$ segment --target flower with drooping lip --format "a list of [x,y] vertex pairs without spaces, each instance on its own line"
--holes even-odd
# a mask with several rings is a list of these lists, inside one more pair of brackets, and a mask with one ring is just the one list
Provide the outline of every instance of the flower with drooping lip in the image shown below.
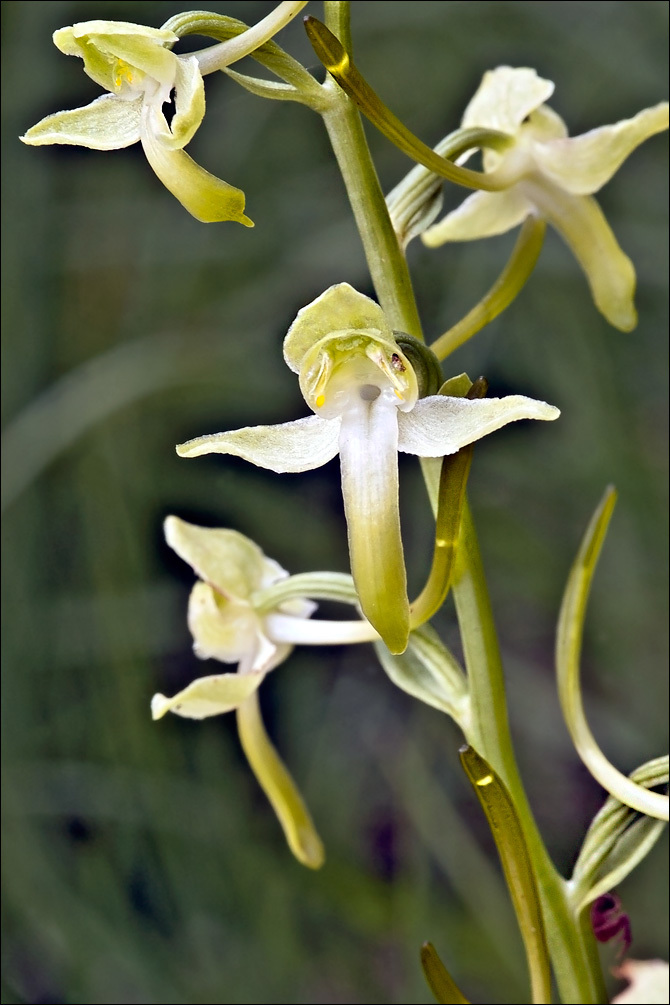
[[[183,151],[200,125],[205,113],[204,83],[198,60],[195,56],[178,56],[170,50],[179,39],[174,32],[126,22],[95,20],[76,24],[54,32],[54,44],[64,53],[83,58],[85,73],[108,92],[84,107],[55,113],[38,122],[20,138],[29,145],[62,144],[85,146],[97,150],[121,149],[140,141],[148,161],[161,181],[193,216],[204,222],[235,221],[253,227],[252,221],[244,215],[245,193],[210,174]],[[169,125],[162,108],[174,97],[174,114]]]
[[352,570],[362,611],[392,652],[402,652],[408,643],[409,609],[400,528],[398,493],[398,450],[429,458],[450,454],[510,422],[523,418],[554,419],[560,412],[551,405],[522,396],[473,400],[436,395],[420,398],[415,371],[388,324],[380,306],[345,283],[331,287],[298,314],[284,341],[284,356],[289,367],[299,374],[301,391],[315,415],[276,426],[251,427],[197,438],[177,447],[180,456],[192,457],[208,453],[233,454],[274,472],[301,472],[320,467],[339,453]]
[[165,522],[165,538],[172,549],[192,567],[200,578],[193,588],[189,601],[188,622],[194,641],[194,652],[199,658],[239,664],[237,672],[198,678],[172,699],[159,694],[152,700],[152,714],[156,720],[170,711],[185,717],[200,719],[235,709],[258,688],[266,674],[287,658],[295,644],[342,644],[376,640],[377,633],[364,621],[323,621],[309,620],[317,605],[304,597],[285,600],[266,611],[262,592],[290,576],[276,561],[267,557],[253,541],[234,530],[198,527],[171,515]]
[[485,172],[492,172],[502,191],[478,191],[468,197],[459,207],[421,234],[425,244],[434,248],[447,241],[472,240],[504,233],[532,214],[545,218],[561,235],[575,255],[587,277],[596,306],[612,325],[627,332],[635,327],[637,318],[633,301],[636,279],[633,264],[620,248],[596,200],[591,196],[607,183],[628,156],[647,138],[668,128],[668,102],[644,110],[632,118],[570,138],[563,120],[545,103],[553,93],[554,83],[539,77],[533,69],[502,67],[486,73],[461,122],[464,128],[479,127],[496,129],[515,138],[512,146],[503,151],[486,150],[483,155]]
[[[186,718],[199,719],[236,710],[241,742],[254,773],[270,801],[283,828],[291,850],[302,863],[315,869],[323,863],[323,848],[308,811],[292,779],[264,730],[256,691],[267,673],[288,657],[294,644],[344,644],[376,640],[377,634],[366,621],[336,622],[310,620],[317,605],[302,596],[285,598],[268,606],[267,591],[288,579],[288,574],[278,563],[266,557],[255,543],[236,531],[198,527],[170,515],[164,524],[167,543],[192,567],[200,578],[192,589],[187,617],[197,657],[239,664],[236,672],[199,677],[172,698],[154,694],[151,705],[153,719],[160,719],[169,711]],[[342,577],[320,573],[321,591],[330,578],[338,582]],[[334,588],[336,599],[344,599],[341,589]]]

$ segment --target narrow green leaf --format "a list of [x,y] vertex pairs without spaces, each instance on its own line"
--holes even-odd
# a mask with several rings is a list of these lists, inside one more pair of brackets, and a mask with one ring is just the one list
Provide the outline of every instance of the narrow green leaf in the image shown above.
[[257,96],[275,100],[292,100],[305,103],[301,93],[293,86],[283,82],[263,79],[240,73],[229,68],[225,68],[224,72],[232,79],[249,91]]
[[[316,55],[344,91],[380,132],[411,158],[439,176],[468,188],[496,192],[500,187],[491,175],[461,167],[440,156],[408,130],[378,97],[356,68],[341,43],[324,24],[313,17],[304,18],[305,28]],[[495,141],[497,146],[507,138],[503,134],[496,134]],[[485,145],[480,134],[480,144]]]
[[538,890],[531,859],[515,807],[503,782],[487,761],[471,747],[465,745],[460,752],[461,762],[485,813],[498,850],[525,947],[530,975],[533,1003],[551,1003],[551,969]]
[[579,756],[593,776],[610,794],[637,811],[667,822],[669,816],[669,803],[668,796],[650,791],[615,768],[601,751],[587,723],[582,702],[580,678],[580,656],[585,614],[592,579],[616,500],[615,490],[610,487],[606,491],[590,522],[569,575],[559,616],[556,645],[556,661],[559,696],[564,717]]
[[462,993],[446,969],[435,949],[430,942],[425,942],[421,948],[421,963],[425,978],[438,1003],[442,1005],[469,1005],[469,1000]]

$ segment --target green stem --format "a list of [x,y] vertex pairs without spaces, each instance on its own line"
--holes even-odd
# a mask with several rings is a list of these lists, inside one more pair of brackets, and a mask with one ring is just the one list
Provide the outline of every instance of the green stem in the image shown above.
[[[407,264],[393,227],[375,168],[372,161],[359,114],[355,106],[332,78],[328,77],[324,85],[330,92],[330,106],[323,116],[328,135],[344,181],[378,299],[393,329],[398,329],[423,340],[422,330]],[[350,50],[349,3],[330,0],[324,4],[326,24],[346,48]]]
[[593,936],[574,914],[569,901],[566,881],[558,874],[549,857],[536,825],[521,780],[512,746],[507,713],[502,662],[476,534],[467,502],[462,521],[462,536],[457,559],[458,565],[452,587],[469,678],[472,721],[471,736],[473,745],[492,765],[500,775],[508,789],[523,829],[538,881],[552,962],[563,1001],[592,1005],[605,1001],[606,996]]
[[[593,938],[581,927],[569,904],[566,884],[556,871],[546,851],[531,812],[514,757],[507,716],[503,674],[497,638],[474,527],[466,504],[463,518],[461,543],[458,551],[454,593],[472,692],[473,716],[472,743],[503,778],[519,815],[538,881],[552,960],[563,1000],[590,1005],[607,1000]],[[331,91],[332,105],[323,117],[345,183],[379,301],[392,326],[421,339],[421,328],[407,265],[393,229],[356,108],[330,77],[325,84]],[[325,24],[351,52],[348,3],[326,0]]]

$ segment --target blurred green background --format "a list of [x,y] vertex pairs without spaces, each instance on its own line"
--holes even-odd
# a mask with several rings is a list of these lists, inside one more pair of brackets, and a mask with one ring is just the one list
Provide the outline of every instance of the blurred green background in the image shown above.
[[[258,100],[221,76],[207,79],[208,115],[188,150],[206,167],[245,190],[255,229],[194,222],[159,183],[137,147],[103,154],[76,148],[26,148],[16,137],[45,114],[91,101],[100,92],[50,41],[56,27],[98,17],[159,25],[182,7],[172,2],[63,2],[2,4],[4,172],[4,717],[4,1002],[185,1003],[375,1003],[432,1001],[417,964],[419,945],[431,938],[472,1001],[527,1001],[525,963],[489,836],[458,765],[459,734],[443,717],[392,688],[368,648],[298,652],[265,683],[261,698],[271,733],[307,798],[326,846],[328,863],[315,875],[293,862],[274,818],[240,752],[233,719],[150,721],[148,700],[156,689],[169,694],[214,666],[195,661],[184,618],[192,574],[163,544],[160,525],[166,513],[247,533],[291,572],[348,566],[337,463],[302,476],[275,476],[230,458],[179,460],[173,444],[200,433],[298,417],[306,412],[294,375],[281,362],[281,340],[299,308],[336,281],[372,292],[348,205],[318,117],[301,106]],[[633,155],[598,198],[638,273],[639,328],[628,336],[610,329],[591,304],[586,282],[562,242],[551,232],[527,291],[503,316],[454,356],[448,372],[486,373],[495,393],[524,392],[561,406],[563,419],[551,425],[518,423],[479,445],[470,484],[505,657],[513,724],[522,770],[547,843],[562,868],[570,869],[588,821],[604,798],[572,750],[558,710],[552,667],[554,625],[562,588],[581,534],[607,482],[621,494],[591,601],[583,664],[588,715],[606,752],[625,771],[664,751],[667,696],[666,575],[667,141],[656,136]],[[575,134],[634,114],[666,97],[666,2],[413,2],[352,4],[357,63],[390,106],[431,145],[454,127],[485,70],[500,64],[530,65],[558,84],[552,104]],[[507,237],[430,252],[413,245],[410,256],[427,333],[434,338],[464,313],[496,277],[514,240]],[[666,956],[664,842],[619,891],[632,916],[634,957]],[[420,588],[430,550],[430,521],[414,459],[404,458],[402,507],[412,590]],[[385,190],[391,189],[410,164],[371,129],[370,142]],[[281,44],[319,73],[299,23],[282,33]],[[270,3],[234,2],[209,7],[253,23],[271,9]],[[438,623],[456,645],[450,606]]]

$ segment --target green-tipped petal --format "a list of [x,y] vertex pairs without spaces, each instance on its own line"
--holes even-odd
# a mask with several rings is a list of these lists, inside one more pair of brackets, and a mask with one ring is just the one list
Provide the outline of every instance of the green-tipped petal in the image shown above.
[[291,776],[268,737],[261,718],[257,695],[252,695],[237,711],[238,726],[241,743],[250,765],[273,808],[281,825],[291,851],[303,865],[315,869],[322,866],[325,858],[323,846],[307,808]]
[[175,113],[169,126],[162,113],[156,114],[153,120],[162,144],[169,149],[180,149],[187,145],[202,122],[205,112],[205,97],[204,84],[197,59],[193,57],[178,59],[175,81]]
[[472,400],[438,395],[418,400],[412,412],[398,413],[399,438],[398,450],[424,457],[436,457],[453,453],[465,446],[514,421],[525,419],[554,420],[560,415],[559,409],[544,402],[518,395],[497,398]]
[[157,720],[161,718],[169,711],[186,718],[201,719],[235,710],[250,697],[258,688],[265,676],[264,672],[258,671],[244,674],[229,673],[198,678],[171,699],[159,693],[154,695],[151,702],[152,719]]
[[145,104],[142,111],[141,142],[148,161],[156,174],[166,187],[193,216],[202,222],[235,221],[247,226],[254,226],[253,222],[244,214],[245,196],[243,192],[211,174],[196,163],[182,150],[168,150],[160,140],[162,114],[154,108]]
[[32,127],[20,139],[25,143],[31,145],[63,144],[84,146],[95,150],[108,150],[125,148],[140,140],[140,126],[143,97],[127,102],[113,94],[105,94],[86,106],[49,115]]
[[328,462],[337,455],[340,424],[339,418],[324,420],[315,415],[291,422],[270,426],[246,427],[242,429],[199,437],[177,446],[177,453],[183,457],[194,457],[211,453],[229,454],[240,457],[258,466],[280,473],[296,473],[314,469]]
[[632,118],[613,125],[599,128],[577,137],[554,140],[544,143],[537,143],[533,150],[533,154],[544,175],[566,190],[576,195],[592,194],[600,189],[615,173],[624,161],[640,144],[653,135],[669,128],[669,107],[666,101],[653,107],[642,111]]
[[636,276],[633,264],[620,247],[603,213],[595,199],[587,196],[575,196],[548,182],[526,182],[523,187],[536,204],[539,211],[560,234],[569,246],[586,275],[596,307],[613,326],[623,331],[630,331],[637,325],[637,315],[633,299],[636,285]]
[[348,531],[351,566],[363,614],[380,634],[391,653],[402,653],[407,645],[409,630],[409,611],[399,515],[397,448],[398,433],[397,408],[378,399],[371,403],[361,402],[359,407],[343,415],[340,437],[340,457],[343,494]]
[[534,69],[503,66],[485,73],[479,88],[468,105],[462,119],[462,127],[486,127],[514,134],[525,118],[548,99],[554,91],[554,83],[539,77]]
[[[125,31],[98,33],[82,36],[82,41],[85,45],[84,58],[86,66],[86,50],[96,48],[112,61],[120,61],[128,66],[130,75],[135,68],[168,88],[174,85],[178,57],[165,46],[174,43],[171,32],[165,32],[160,29],[148,29],[144,26],[132,25],[132,31]],[[157,39],[156,34],[166,37]]]
[[347,283],[340,283],[330,287],[322,294],[299,311],[285,338],[283,349],[286,363],[295,372],[300,372],[305,356],[321,339],[336,338],[349,333],[364,332],[374,332],[379,338],[383,337],[390,347],[394,347],[394,338],[383,311],[375,301],[357,291]]
[[259,547],[247,537],[233,530],[202,527],[188,523],[174,516],[170,516],[165,520],[164,529],[166,542],[183,560],[189,564],[201,579],[215,587],[222,595],[239,599],[248,598],[252,592],[288,576],[287,572],[277,563],[267,558]]
[[523,222],[528,215],[533,212],[533,206],[517,186],[501,193],[477,192],[468,197],[459,207],[450,213],[442,220],[422,233],[421,239],[427,247],[436,247],[448,241],[467,241],[502,234]]

